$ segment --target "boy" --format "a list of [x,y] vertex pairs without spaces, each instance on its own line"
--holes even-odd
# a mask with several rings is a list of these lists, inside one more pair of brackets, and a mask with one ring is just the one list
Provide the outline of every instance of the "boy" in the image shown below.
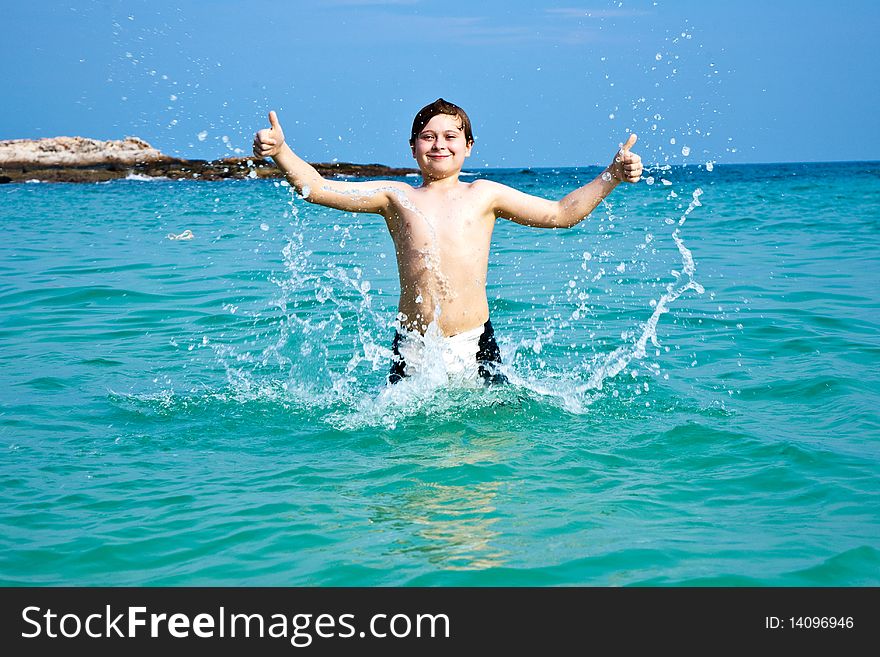
[[498,369],[501,359],[489,316],[486,286],[490,241],[495,221],[500,217],[528,226],[547,228],[569,228],[586,218],[620,182],[638,182],[642,172],[641,157],[629,151],[638,138],[632,134],[602,175],[556,202],[536,197],[493,181],[478,179],[471,183],[459,182],[459,174],[475,143],[468,115],[459,107],[441,98],[421,109],[414,119],[410,141],[412,154],[421,172],[422,184],[415,188],[405,183],[393,181],[350,182],[324,179],[289,148],[274,110],[269,113],[270,128],[258,131],[253,144],[256,157],[272,157],[293,187],[308,201],[343,211],[377,213],[384,217],[395,247],[400,281],[399,328],[392,343],[393,358],[388,380],[392,384],[421,370],[427,350],[439,350],[447,371],[481,378],[488,383],[505,381]]

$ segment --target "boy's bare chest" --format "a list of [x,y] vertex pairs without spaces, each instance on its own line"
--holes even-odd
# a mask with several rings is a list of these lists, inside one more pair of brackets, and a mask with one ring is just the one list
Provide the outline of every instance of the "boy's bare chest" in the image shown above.
[[465,193],[443,196],[412,195],[395,213],[392,231],[398,233],[397,237],[402,239],[417,247],[474,241],[481,242],[490,236],[493,223],[491,216],[475,194]]

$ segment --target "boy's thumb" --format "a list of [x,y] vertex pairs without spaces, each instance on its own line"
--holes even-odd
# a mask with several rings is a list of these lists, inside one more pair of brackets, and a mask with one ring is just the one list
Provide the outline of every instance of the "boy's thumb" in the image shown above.
[[271,128],[274,129],[280,129],[280,124],[279,124],[276,112],[274,111],[270,111],[268,116]]
[[631,133],[626,143],[621,147],[621,151],[629,151],[635,144],[637,140],[637,136],[635,133]]

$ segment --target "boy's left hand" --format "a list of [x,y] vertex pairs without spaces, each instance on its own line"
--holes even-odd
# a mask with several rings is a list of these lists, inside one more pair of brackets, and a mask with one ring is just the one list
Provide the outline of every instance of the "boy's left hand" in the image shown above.
[[626,143],[622,145],[613,162],[608,168],[609,173],[617,180],[621,182],[637,183],[641,178],[643,168],[640,156],[630,151],[637,141],[637,136],[634,132],[629,137]]

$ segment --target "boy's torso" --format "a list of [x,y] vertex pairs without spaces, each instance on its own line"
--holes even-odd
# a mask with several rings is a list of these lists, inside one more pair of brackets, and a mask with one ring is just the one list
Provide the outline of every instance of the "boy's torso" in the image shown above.
[[485,324],[488,318],[486,283],[490,242],[495,219],[486,188],[478,183],[460,183],[443,191],[400,185],[398,193],[391,195],[391,203],[386,219],[396,249],[401,289],[399,310],[405,318],[401,323],[408,329],[423,332],[432,321],[436,321],[441,332],[449,337]]

